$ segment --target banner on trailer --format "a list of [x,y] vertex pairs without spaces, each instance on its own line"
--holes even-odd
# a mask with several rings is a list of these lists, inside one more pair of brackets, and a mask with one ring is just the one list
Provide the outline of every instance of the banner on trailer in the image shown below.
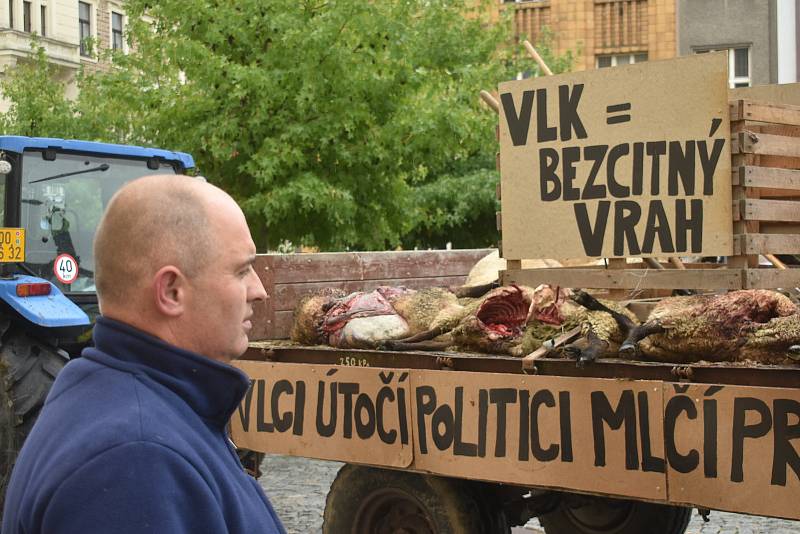
[[732,255],[731,174],[731,151],[728,100],[727,53],[723,52],[552,76],[500,83],[500,150],[502,229],[502,256],[508,259],[602,257],[649,257],[663,255]]

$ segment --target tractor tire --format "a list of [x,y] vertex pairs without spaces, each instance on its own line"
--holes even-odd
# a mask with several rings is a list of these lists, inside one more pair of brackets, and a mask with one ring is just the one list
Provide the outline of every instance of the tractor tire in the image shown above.
[[322,530],[324,534],[378,534],[393,532],[402,532],[408,534],[494,534],[489,525],[482,525],[481,511],[474,492],[462,481],[447,478],[408,472],[359,466],[347,464],[340,469],[329,491],[324,512]]
[[576,500],[564,498],[552,512],[538,517],[546,534],[638,534],[644,532],[651,534],[684,534],[690,521],[692,509],[682,507],[627,500],[596,497],[582,497]]
[[16,458],[40,411],[56,376],[64,366],[68,358],[66,353],[38,340],[32,338],[12,328],[3,334],[0,349],[0,376],[2,380],[0,390],[0,511],[4,501],[5,493]]

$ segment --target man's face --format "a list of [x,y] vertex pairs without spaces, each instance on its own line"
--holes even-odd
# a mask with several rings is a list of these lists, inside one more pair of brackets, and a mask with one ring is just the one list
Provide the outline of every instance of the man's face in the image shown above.
[[190,335],[187,348],[212,359],[228,362],[242,355],[248,346],[248,333],[252,327],[253,304],[266,298],[264,287],[253,268],[256,250],[244,217],[236,205],[232,201],[211,207],[209,219],[213,250],[208,251],[209,264],[201,267],[200,273],[189,280],[186,302],[185,325]]

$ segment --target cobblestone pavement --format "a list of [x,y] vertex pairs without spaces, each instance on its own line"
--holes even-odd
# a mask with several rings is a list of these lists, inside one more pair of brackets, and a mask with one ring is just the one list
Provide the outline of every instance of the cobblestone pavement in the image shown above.
[[[266,457],[261,469],[264,473],[260,480],[289,534],[321,534],[322,517],[327,492],[341,464],[336,462],[332,462],[274,455]],[[686,534],[800,534],[800,522],[789,521],[721,512],[711,512],[709,523],[704,523],[701,517],[695,513]],[[514,529],[514,534],[545,534],[534,519],[526,527]]]

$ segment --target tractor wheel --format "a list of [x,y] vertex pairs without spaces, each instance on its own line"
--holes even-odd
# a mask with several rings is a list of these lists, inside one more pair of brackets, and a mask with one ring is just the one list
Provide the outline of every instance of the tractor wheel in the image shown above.
[[644,532],[651,534],[683,534],[688,526],[691,514],[691,508],[665,505],[627,500],[596,497],[578,497],[573,499],[568,494],[552,512],[539,517],[539,521],[547,534],[638,534]]
[[481,524],[481,511],[473,491],[460,480],[401,471],[349,465],[341,467],[329,491],[324,512],[323,534],[378,534],[400,532],[411,534],[490,534],[490,527]]
[[34,423],[57,374],[63,367],[68,359],[66,353],[11,328],[3,334],[0,349],[0,376],[2,380],[0,390],[0,509],[4,500],[5,492],[15,460],[23,443]]

